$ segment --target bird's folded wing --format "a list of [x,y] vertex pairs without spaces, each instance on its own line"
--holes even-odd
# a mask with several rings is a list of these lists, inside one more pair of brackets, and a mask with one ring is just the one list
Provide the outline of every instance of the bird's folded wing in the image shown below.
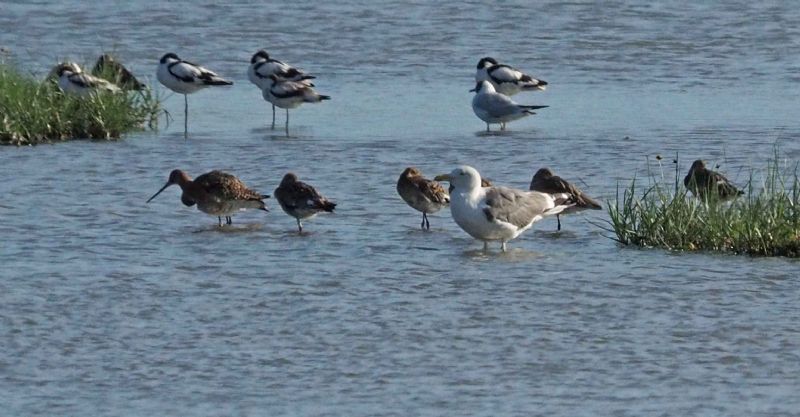
[[484,213],[489,221],[500,221],[508,223],[520,228],[527,226],[538,216],[542,215],[548,210],[554,207],[554,203],[552,198],[545,194],[537,192],[528,192],[502,187],[490,187],[487,191],[484,203]]

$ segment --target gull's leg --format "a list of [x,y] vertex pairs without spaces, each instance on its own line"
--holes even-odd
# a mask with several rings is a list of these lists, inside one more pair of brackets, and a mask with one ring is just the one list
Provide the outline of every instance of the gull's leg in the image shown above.
[[299,218],[296,218],[296,220],[298,227],[298,232],[301,233],[302,233],[302,226],[301,222]]
[[506,243],[505,241],[501,241],[501,248],[502,252],[506,252]]

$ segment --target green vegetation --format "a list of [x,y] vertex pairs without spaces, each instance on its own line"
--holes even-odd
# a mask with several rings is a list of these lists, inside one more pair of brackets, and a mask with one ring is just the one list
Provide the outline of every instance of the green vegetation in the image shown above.
[[100,93],[82,97],[63,93],[53,81],[40,82],[33,77],[23,74],[7,64],[0,62],[0,144],[13,145],[28,145],[75,139],[119,139],[123,133],[148,127],[155,128],[160,110],[160,103],[150,90],[114,94],[108,93]]
[[646,247],[655,247],[679,251],[717,251],[760,256],[781,256],[800,257],[800,182],[796,165],[789,175],[779,169],[778,157],[768,165],[761,185],[754,187],[755,178],[752,173],[744,194],[731,202],[695,198],[684,188],[676,167],[675,184],[656,183],[643,191],[638,187],[635,178],[622,193],[618,189],[616,202],[610,202],[608,206],[610,231],[617,235],[613,238],[622,244]]

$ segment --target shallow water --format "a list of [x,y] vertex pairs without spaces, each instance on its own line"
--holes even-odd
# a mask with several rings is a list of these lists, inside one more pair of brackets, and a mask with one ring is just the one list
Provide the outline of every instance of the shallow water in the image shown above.
[[[509,253],[485,252],[442,212],[431,216],[432,232],[419,231],[419,216],[396,196],[395,181],[405,166],[415,165],[431,176],[468,162],[496,183],[526,188],[534,171],[545,164],[606,202],[635,176],[673,175],[672,157],[678,152],[680,176],[694,158],[708,159],[740,185],[765,166],[776,144],[789,163],[799,160],[800,10],[783,2],[659,6],[645,2],[502,4],[490,8],[479,2],[389,3],[346,1],[328,5],[188,2],[0,3],[0,44],[21,67],[44,75],[58,58],[87,62],[111,48],[138,73],[153,76],[158,57],[170,50],[235,80],[232,88],[203,91],[190,96],[189,141],[183,140],[183,98],[163,91],[173,122],[157,132],[134,133],[119,143],[79,142],[29,148],[0,148],[3,170],[0,235],[0,403],[7,415],[521,415],[725,415],[796,415],[800,405],[799,265],[796,261],[620,248],[597,225],[607,218],[603,211],[565,217],[561,234],[549,218],[509,244]],[[234,217],[234,227],[218,229],[216,219],[181,205],[175,187],[145,205],[175,167],[197,175],[212,169],[232,171],[252,187],[269,194],[289,169],[339,203],[336,213],[306,222],[307,235],[296,235],[294,222],[270,200],[271,213],[248,212]],[[518,102],[551,105],[531,118],[511,123],[507,132],[487,134],[469,106],[475,63],[490,54],[548,80],[547,92],[514,96]],[[317,75],[318,90],[334,100],[292,111],[290,137],[268,127],[269,109],[245,74],[250,55],[260,47]]]

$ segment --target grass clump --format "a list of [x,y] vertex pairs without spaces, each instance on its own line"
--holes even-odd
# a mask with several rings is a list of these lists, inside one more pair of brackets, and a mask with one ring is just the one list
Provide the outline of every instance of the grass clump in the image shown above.
[[716,251],[759,256],[779,256],[800,257],[800,183],[797,166],[788,174],[781,171],[776,157],[768,166],[763,183],[755,188],[753,173],[745,190],[745,194],[730,202],[723,202],[713,198],[695,199],[682,185],[676,165],[675,183],[667,185],[658,182],[642,191],[634,178],[629,187],[622,190],[618,188],[616,202],[609,202],[608,207],[610,231],[614,233],[614,239],[624,245],[661,248],[678,251]]
[[99,93],[81,97],[62,92],[54,81],[48,80],[41,82],[31,76],[21,73],[15,68],[0,61],[0,144],[13,145],[28,145],[75,139],[119,139],[123,133],[148,127],[155,128],[160,110],[160,103],[150,90],[112,94],[108,93]]

